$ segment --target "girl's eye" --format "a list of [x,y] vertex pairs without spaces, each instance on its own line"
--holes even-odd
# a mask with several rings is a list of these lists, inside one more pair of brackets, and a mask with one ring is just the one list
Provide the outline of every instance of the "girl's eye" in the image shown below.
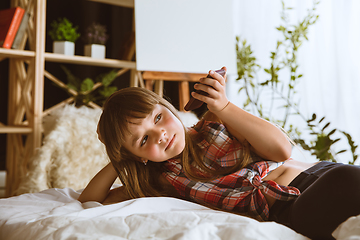
[[146,135],[141,141],[140,146],[143,146],[146,142],[148,138],[148,135]]
[[162,115],[161,113],[157,115],[155,119],[155,123],[156,123],[161,119]]

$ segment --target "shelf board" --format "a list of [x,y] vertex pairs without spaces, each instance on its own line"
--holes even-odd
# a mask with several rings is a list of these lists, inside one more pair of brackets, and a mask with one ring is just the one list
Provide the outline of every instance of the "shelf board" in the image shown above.
[[90,1],[102,3],[106,3],[107,4],[119,6],[131,8],[134,8],[134,0],[88,0]]
[[2,124],[0,126],[0,134],[13,133],[25,134],[30,133],[33,131],[30,127],[16,126],[6,126]]
[[136,63],[132,61],[128,61],[112,59],[97,59],[89,57],[83,56],[69,56],[61,54],[47,53],[44,54],[45,60],[51,62],[67,63],[76,64],[80,64],[94,66],[106,67],[117,68],[125,68],[136,69]]
[[33,58],[35,57],[35,53],[34,51],[22,50],[12,49],[0,48],[0,58]]

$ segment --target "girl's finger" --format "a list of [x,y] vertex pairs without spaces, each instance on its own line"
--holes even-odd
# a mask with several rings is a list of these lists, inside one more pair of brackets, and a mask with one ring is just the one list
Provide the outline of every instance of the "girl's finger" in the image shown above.
[[[218,73],[212,70],[210,70],[209,73],[210,76],[215,79],[223,85],[225,84],[225,77],[223,77]],[[226,72],[225,75],[223,76],[226,76]],[[226,71],[226,68],[225,69]]]
[[216,90],[220,90],[221,87],[222,89],[224,85],[219,82],[218,80],[211,78],[202,78],[201,80],[200,78],[200,83],[205,85],[210,86]]
[[209,94],[209,95],[213,95],[216,94],[217,90],[217,89],[212,86],[200,83],[201,84],[195,84],[194,87],[196,90],[200,90],[205,92]]
[[194,98],[206,103],[207,103],[206,98],[207,100],[207,97],[203,95],[196,92],[192,92],[191,94]]
[[225,72],[225,73],[224,77],[223,77],[226,82],[227,73],[227,69],[224,65],[222,68]]

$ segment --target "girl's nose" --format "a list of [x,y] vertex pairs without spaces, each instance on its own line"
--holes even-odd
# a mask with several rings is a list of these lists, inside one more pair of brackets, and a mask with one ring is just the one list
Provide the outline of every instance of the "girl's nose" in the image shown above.
[[159,144],[165,140],[166,132],[164,129],[159,129],[158,134],[157,132],[158,136],[157,139],[157,143],[159,143]]

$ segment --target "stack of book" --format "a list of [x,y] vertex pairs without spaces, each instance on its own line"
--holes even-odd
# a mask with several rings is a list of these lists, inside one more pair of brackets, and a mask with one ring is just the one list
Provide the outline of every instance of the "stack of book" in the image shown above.
[[11,9],[0,10],[0,47],[10,49],[10,48],[17,49],[21,49],[21,44],[26,33],[28,27],[29,13],[24,10],[23,8],[19,7],[9,8]]

